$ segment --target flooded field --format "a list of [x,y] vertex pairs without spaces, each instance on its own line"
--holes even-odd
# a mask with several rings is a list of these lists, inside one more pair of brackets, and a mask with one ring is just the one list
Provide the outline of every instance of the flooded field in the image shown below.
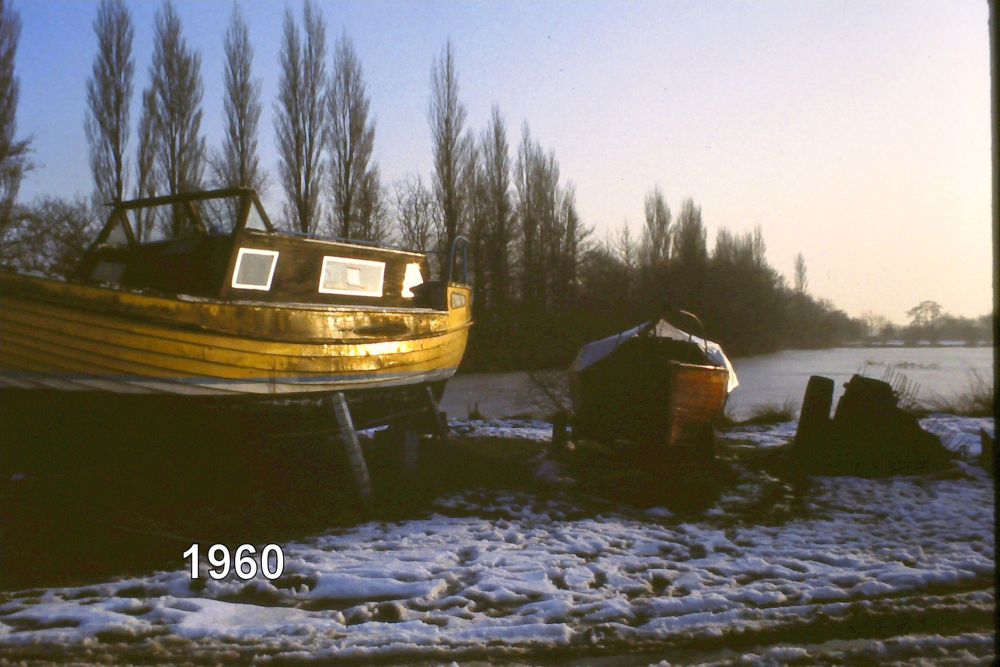
[[[832,377],[836,383],[835,400],[843,390],[843,384],[856,372],[881,380],[888,369],[893,369],[919,385],[918,401],[951,398],[968,389],[974,373],[992,383],[993,351],[992,347],[882,347],[878,348],[837,348],[825,350],[794,350],[733,360],[741,385],[730,397],[726,412],[735,419],[743,419],[760,407],[782,405],[787,402],[800,403],[809,377],[816,374]],[[499,418],[519,415],[543,417],[553,413],[554,403],[530,373],[512,373],[459,375],[449,383],[442,405],[449,415],[462,418],[475,411],[487,417]],[[540,374],[555,386],[564,385],[560,372]]]

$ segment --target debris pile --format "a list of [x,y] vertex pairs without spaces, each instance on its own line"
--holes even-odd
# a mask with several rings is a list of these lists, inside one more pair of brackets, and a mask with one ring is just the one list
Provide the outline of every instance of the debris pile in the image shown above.
[[799,427],[790,453],[798,469],[810,474],[876,476],[923,473],[944,468],[953,456],[936,436],[923,430],[915,417],[900,407],[900,399],[906,396],[905,386],[897,391],[887,382],[856,375],[845,385],[845,393],[839,400],[835,414],[831,420],[830,415],[834,383],[829,377],[811,376],[804,398]]

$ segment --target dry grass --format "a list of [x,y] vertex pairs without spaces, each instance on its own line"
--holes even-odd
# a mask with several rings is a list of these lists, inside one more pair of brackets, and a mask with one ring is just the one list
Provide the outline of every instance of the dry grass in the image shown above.
[[723,427],[729,427],[753,425],[768,425],[797,420],[799,410],[797,401],[787,400],[781,404],[768,404],[756,407],[749,417],[742,419],[736,419],[729,413],[724,414],[719,425]]
[[920,406],[922,412],[940,412],[962,416],[981,417],[993,416],[995,403],[994,388],[991,380],[974,370],[969,375],[969,381],[966,389],[952,397],[945,397],[937,396],[923,401]]

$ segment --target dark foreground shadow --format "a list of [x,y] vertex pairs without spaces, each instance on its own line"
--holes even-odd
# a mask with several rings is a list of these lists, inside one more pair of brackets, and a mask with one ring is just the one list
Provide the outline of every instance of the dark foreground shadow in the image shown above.
[[232,552],[241,544],[285,543],[330,529],[372,520],[400,521],[425,515],[437,497],[473,489],[502,489],[575,495],[583,508],[592,496],[639,506],[665,505],[679,511],[697,511],[711,504],[732,481],[731,468],[713,460],[683,463],[637,447],[580,446],[574,455],[556,457],[575,483],[553,489],[534,476],[548,443],[499,438],[421,438],[416,458],[399,433],[383,432],[362,442],[374,489],[371,501],[361,502],[343,449],[330,436],[330,416],[313,408],[291,405],[220,411],[216,405],[191,402],[154,404],[138,400],[119,402],[120,412],[114,420],[75,404],[51,404],[49,409],[0,414],[3,441],[0,450],[0,589],[79,584],[93,579],[184,567],[183,552],[196,542],[204,553],[211,544],[227,544]]
[[48,409],[2,413],[0,423],[0,556],[0,589],[70,584],[102,577],[184,566],[183,552],[193,543],[230,545],[280,543],[371,519],[400,520],[422,515],[437,496],[473,488],[529,488],[528,460],[540,450],[537,443],[511,441],[495,447],[458,439],[443,444],[427,437],[420,442],[418,458],[407,457],[401,436],[361,440],[374,487],[370,502],[360,499],[345,452],[331,436],[331,415],[302,405],[255,406],[251,409],[220,410],[217,405],[177,402],[122,401],[115,419],[69,402],[48,405]]

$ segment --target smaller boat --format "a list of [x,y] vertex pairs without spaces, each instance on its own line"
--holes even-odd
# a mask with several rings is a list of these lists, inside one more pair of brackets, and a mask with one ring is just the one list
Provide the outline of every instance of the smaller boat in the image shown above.
[[[710,454],[712,450],[712,422],[722,414],[728,397],[738,382],[733,366],[718,344],[685,331],[670,323],[665,317],[647,322],[619,334],[583,345],[570,368],[570,385],[574,408],[573,437],[609,441],[623,439],[675,448],[688,444]],[[687,316],[701,327],[700,319],[685,311],[671,311]]]

